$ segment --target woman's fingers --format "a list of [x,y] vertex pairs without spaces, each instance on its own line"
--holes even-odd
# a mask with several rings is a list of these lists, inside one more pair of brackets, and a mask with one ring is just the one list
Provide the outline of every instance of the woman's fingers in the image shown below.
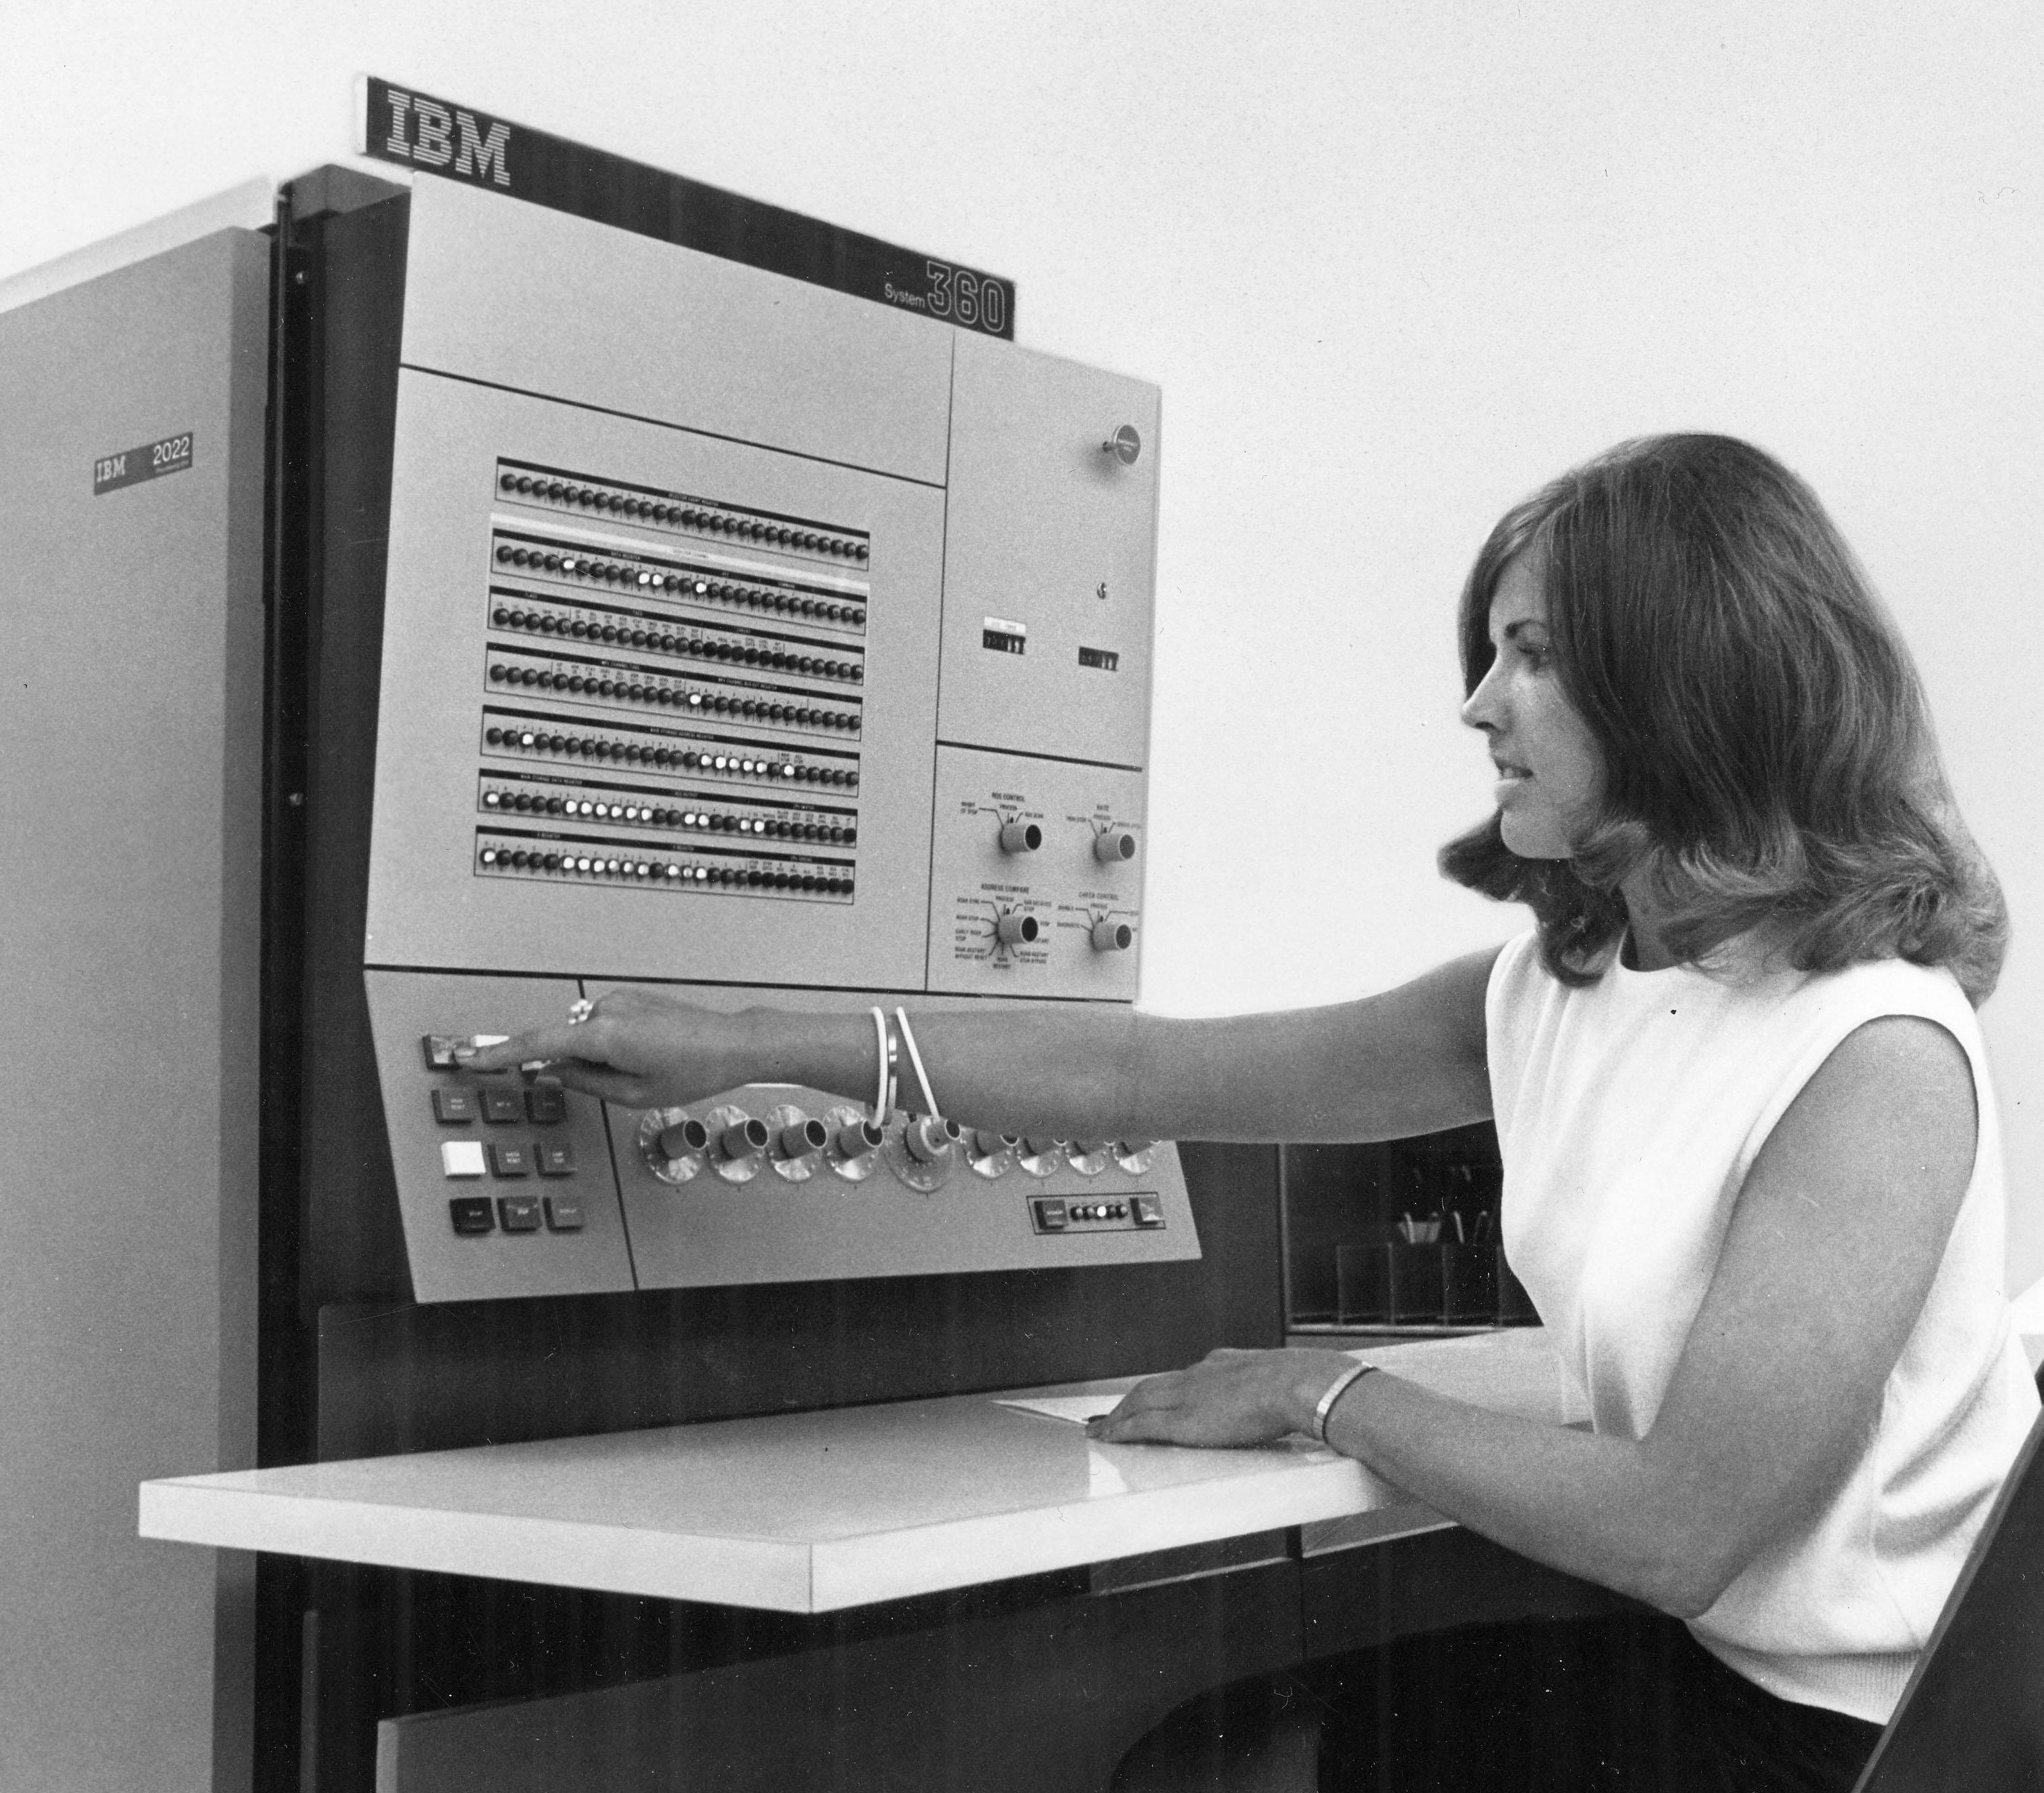
[[564,1020],[526,1030],[495,1046],[481,1048],[467,1062],[469,1069],[484,1073],[499,1071],[540,1061],[552,1062],[587,1058],[601,1062],[603,1057],[598,1033],[591,1023],[572,1024]]
[[1107,1442],[1151,1442],[1207,1446],[1240,1446],[1267,1442],[1283,1436],[1291,1427],[1274,1392],[1283,1380],[1285,1353],[1222,1349],[1187,1369],[1147,1379],[1130,1392],[1114,1411],[1089,1428],[1089,1435]]
[[614,1106],[629,1108],[642,1108],[661,1105],[637,1075],[586,1061],[563,1060],[550,1062],[546,1075],[567,1088],[594,1096]]

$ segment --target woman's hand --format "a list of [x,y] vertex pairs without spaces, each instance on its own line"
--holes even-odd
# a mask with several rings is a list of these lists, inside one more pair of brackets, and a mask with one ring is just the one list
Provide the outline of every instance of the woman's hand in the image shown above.
[[661,992],[628,986],[610,991],[588,1006],[584,1020],[562,1020],[528,1031],[476,1054],[470,1063],[478,1072],[498,1071],[542,1060],[564,1085],[626,1108],[647,1108],[692,1103],[755,1080],[749,1069],[750,1018],[698,1008]]
[[1294,1432],[1311,1433],[1316,1404],[1327,1389],[1354,1364],[1343,1353],[1316,1350],[1247,1350],[1222,1348],[1186,1369],[1149,1377],[1131,1390],[1113,1411],[1088,1424],[1088,1436],[1107,1443],[1151,1442],[1201,1446],[1246,1446],[1270,1443]]

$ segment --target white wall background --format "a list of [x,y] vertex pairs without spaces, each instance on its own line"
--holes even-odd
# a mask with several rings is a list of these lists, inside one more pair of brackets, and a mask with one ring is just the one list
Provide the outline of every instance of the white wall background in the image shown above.
[[353,74],[366,71],[1018,279],[1020,340],[1157,379],[1166,394],[1146,1002],[1180,1012],[1323,1002],[1372,989],[1520,923],[1435,876],[1434,848],[1484,808],[1486,762],[1456,723],[1451,606],[1465,564],[1499,509],[1562,465],[1629,433],[1682,426],[1730,430],[1773,448],[1823,493],[1904,622],[1925,671],[1962,802],[2011,892],[2019,941],[1989,1019],[2015,1165],[2012,1287],[2044,1274],[2044,851],[2031,837],[2044,746],[2032,652],[2033,529],[2044,505],[2044,13],[2031,0],[1735,4],[1177,4],[544,5],[532,1],[48,5],[8,20],[0,159],[0,277],[249,177],[286,176],[347,150]]

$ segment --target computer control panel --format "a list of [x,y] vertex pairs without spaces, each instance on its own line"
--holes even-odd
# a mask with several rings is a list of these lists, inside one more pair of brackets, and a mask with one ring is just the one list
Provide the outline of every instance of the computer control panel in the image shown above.
[[[1140,943],[1158,397],[1153,388],[425,176],[414,186],[391,489],[364,967],[414,1290],[425,1300],[1128,1261],[1197,1254],[1174,1151],[1150,1141],[1007,1140],[936,1115],[912,1091],[889,1112],[816,1091],[735,1090],[690,1112],[607,1109],[540,1081],[474,1079],[446,1043],[514,1031],[620,981],[791,1007],[1133,1001]],[[663,333],[624,404],[617,362],[590,363],[592,340],[628,360],[653,324]]]

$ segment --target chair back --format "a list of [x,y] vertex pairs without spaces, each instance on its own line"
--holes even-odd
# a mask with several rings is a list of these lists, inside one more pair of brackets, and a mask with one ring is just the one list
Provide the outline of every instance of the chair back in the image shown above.
[[1993,1793],[2044,1788],[2044,1414],[2039,1415],[2001,1490],[1893,1716],[1857,1784],[1855,1793]]

